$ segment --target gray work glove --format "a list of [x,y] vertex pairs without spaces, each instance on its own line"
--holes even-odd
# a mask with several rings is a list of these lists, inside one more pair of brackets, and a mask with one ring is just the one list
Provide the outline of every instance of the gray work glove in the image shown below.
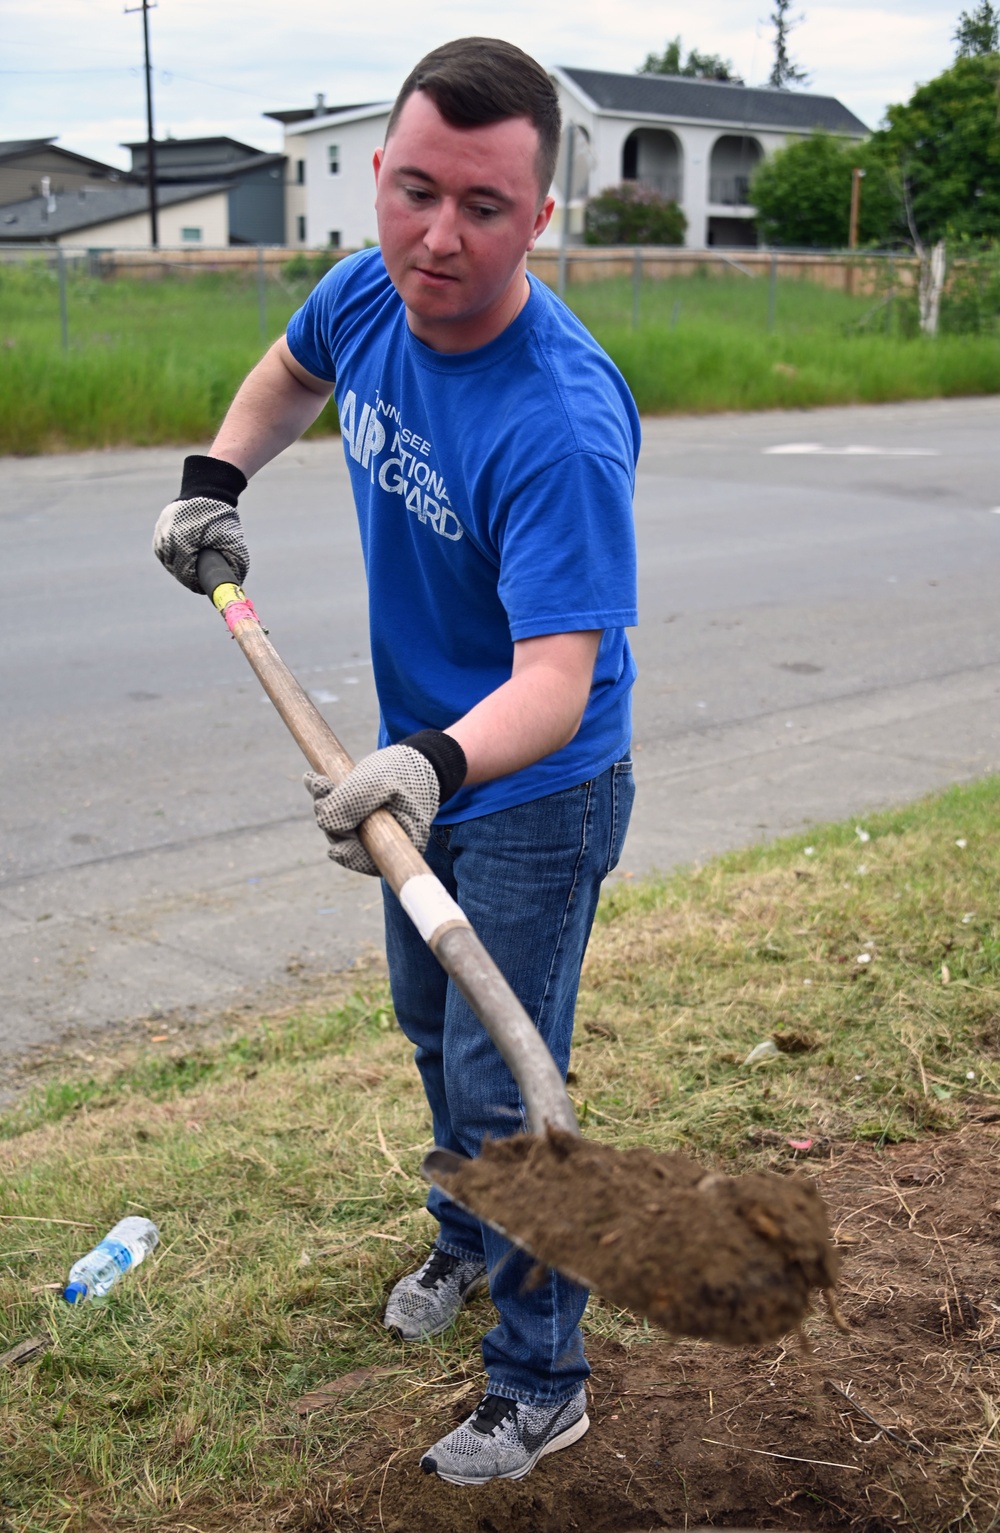
[[380,872],[357,836],[357,827],[379,807],[388,808],[419,852],[426,849],[432,822],[440,806],[457,791],[466,777],[467,765],[463,750],[456,740],[438,730],[424,730],[395,745],[385,747],[363,758],[338,787],[328,778],[312,771],[305,774],[304,783],[313,798],[316,820],[329,842],[329,857],[353,871],[377,876]]
[[214,548],[227,559],[240,585],[245,581],[249,567],[249,554],[236,508],[239,495],[247,486],[248,481],[240,469],[224,460],[193,454],[185,459],[179,498],[166,506],[157,520],[153,538],[153,550],[157,557],[178,581],[192,591],[202,594],[196,571],[197,557],[201,549]]

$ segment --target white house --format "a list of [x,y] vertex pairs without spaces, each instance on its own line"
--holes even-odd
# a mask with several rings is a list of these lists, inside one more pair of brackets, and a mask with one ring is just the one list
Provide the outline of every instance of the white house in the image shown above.
[[[691,247],[755,245],[757,237],[747,193],[753,168],[765,155],[818,129],[853,139],[864,139],[870,130],[834,97],[674,76],[623,74],[558,66],[553,71],[566,127],[574,126],[574,161],[583,160],[570,203],[570,234],[582,230],[585,198],[622,181],[640,181],[679,203],[687,218],[686,244]],[[554,190],[558,206],[545,242],[560,240],[565,181],[565,149]]]
[[268,112],[264,114],[283,123],[287,170],[285,215],[286,241],[290,246],[356,249],[376,239],[372,159],[376,149],[382,146],[392,103],[384,102],[329,108],[320,94],[313,109]]
[[[679,203],[686,216],[688,247],[756,245],[754,210],[747,200],[752,169],[763,156],[819,128],[857,141],[867,136],[868,128],[834,97],[673,76],[621,74],[562,66],[552,70],[567,128],[553,191],[558,207],[540,246],[561,241],[569,127],[573,133],[569,234],[576,239],[582,234],[585,200],[605,187],[638,180]],[[392,102],[328,108],[319,96],[315,108],[265,114],[284,123],[289,178],[286,190],[286,226],[290,245],[354,248],[376,241],[372,155],[383,142]]]

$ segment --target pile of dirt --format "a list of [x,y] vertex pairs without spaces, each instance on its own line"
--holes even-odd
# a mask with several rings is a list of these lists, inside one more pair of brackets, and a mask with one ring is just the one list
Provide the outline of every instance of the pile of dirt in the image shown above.
[[[406,1349],[413,1372],[393,1402],[375,1408],[362,1390],[350,1404],[358,1426],[335,1462],[317,1463],[310,1495],[259,1522],[251,1515],[242,1526],[322,1533],[632,1533],[700,1527],[795,1530],[799,1533],[938,1533],[994,1527],[1000,1498],[1000,1132],[972,1125],[958,1133],[897,1147],[837,1146],[811,1168],[829,1208],[843,1273],[838,1291],[852,1331],[842,1334],[821,1314],[805,1322],[815,1353],[807,1362],[791,1342],[734,1351],[695,1341],[674,1342],[644,1326],[618,1327],[609,1308],[596,1300],[587,1313],[591,1431],[577,1445],[542,1461],[527,1479],[466,1491],[420,1472],[420,1453],[473,1409],[483,1384],[473,1355],[466,1372],[446,1336],[430,1351]],[[485,1331],[493,1320],[485,1297],[469,1313]]]
[[439,1180],[445,1191],[489,1223],[501,1227],[544,1265],[557,1268],[612,1302],[645,1317],[668,1332],[733,1345],[752,1345],[774,1340],[797,1327],[809,1309],[811,1290],[833,1291],[838,1268],[822,1201],[812,1179],[766,1172],[734,1177],[710,1174],[683,1154],[658,1154],[643,1148],[621,1151],[553,1129],[545,1134],[488,1142],[479,1157]]

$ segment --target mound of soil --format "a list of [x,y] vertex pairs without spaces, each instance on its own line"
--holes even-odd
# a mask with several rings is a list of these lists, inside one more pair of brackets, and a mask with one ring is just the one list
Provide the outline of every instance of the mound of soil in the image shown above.
[[[357,1396],[357,1426],[336,1462],[317,1462],[311,1493],[265,1521],[250,1516],[242,1526],[324,1533],[647,1533],[704,1527],[813,1533],[938,1533],[994,1527],[1000,1491],[1000,1132],[972,1124],[961,1132],[899,1147],[837,1146],[811,1168],[828,1206],[843,1273],[838,1291],[852,1331],[841,1334],[824,1315],[806,1321],[814,1356],[806,1361],[792,1344],[731,1350],[696,1341],[675,1342],[644,1326],[619,1328],[606,1304],[594,1300],[587,1314],[591,1430],[577,1445],[543,1460],[527,1479],[467,1491],[422,1474],[417,1464],[424,1449],[470,1413],[484,1385],[476,1362],[445,1336],[431,1349],[406,1349],[413,1371],[387,1406]],[[474,1303],[463,1323],[489,1328],[493,1312],[486,1297]]]
[[796,1329],[808,1310],[812,1289],[833,1290],[838,1267],[822,1201],[811,1178],[765,1172],[735,1178],[709,1173],[683,1154],[658,1154],[643,1148],[622,1151],[551,1129],[544,1136],[521,1136],[486,1143],[480,1156],[439,1181],[446,1192],[489,1223],[501,1227],[544,1265],[558,1268],[606,1298],[672,1333],[734,1345],[761,1344]]

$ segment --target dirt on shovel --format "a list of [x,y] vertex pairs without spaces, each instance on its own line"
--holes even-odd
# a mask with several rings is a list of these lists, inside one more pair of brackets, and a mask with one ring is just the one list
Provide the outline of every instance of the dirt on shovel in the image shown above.
[[794,1174],[756,1173],[733,1177],[707,1172],[684,1154],[658,1154],[642,1148],[621,1151],[554,1129],[542,1136],[526,1135],[485,1143],[481,1155],[437,1180],[445,1191],[484,1220],[503,1229],[542,1264],[557,1269],[671,1333],[736,1346],[763,1344],[796,1329],[809,1309],[813,1289],[823,1290],[834,1320],[841,1324],[834,1296],[838,1267],[822,1200],[811,1178]]

